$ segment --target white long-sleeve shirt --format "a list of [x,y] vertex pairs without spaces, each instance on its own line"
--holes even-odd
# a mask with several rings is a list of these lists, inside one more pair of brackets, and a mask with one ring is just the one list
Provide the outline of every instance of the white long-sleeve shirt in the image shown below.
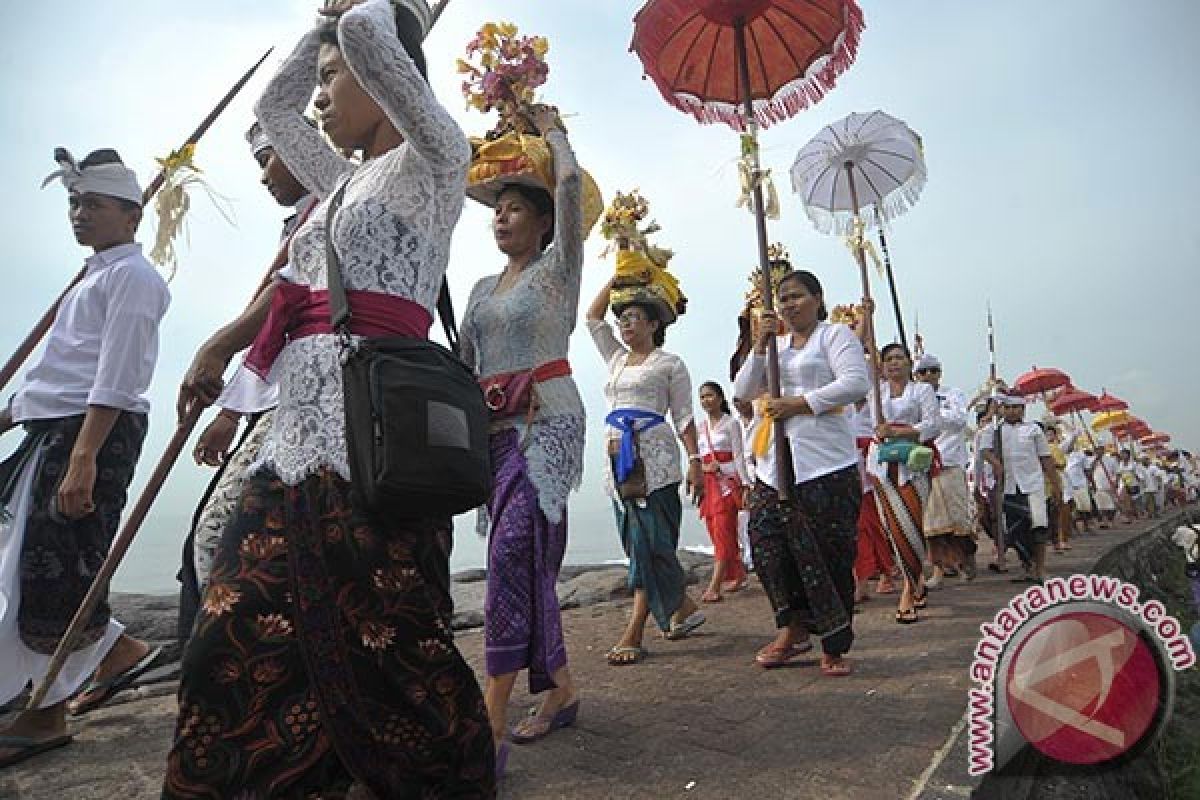
[[[1023,422],[1016,424],[1005,423],[1001,427],[1001,455],[1004,467],[1004,491],[1006,495],[1044,493],[1046,479],[1040,459],[1051,455],[1048,442],[1040,426],[1031,422]],[[981,444],[984,450],[994,450],[994,437],[986,437]]]
[[[791,335],[778,337],[781,395],[790,397],[803,396],[812,411],[812,415],[795,415],[784,421],[784,429],[790,445],[795,483],[803,483],[854,465],[858,457],[848,409],[864,397],[870,386],[861,344],[846,325],[819,322],[803,346],[795,348]],[[766,390],[766,357],[751,353],[735,379],[735,395],[742,398],[756,398]],[[765,455],[756,456],[756,477],[776,489],[781,488],[775,457],[775,447],[773,443]]]
[[969,461],[965,432],[969,418],[965,394],[960,390],[949,387],[938,387],[935,391],[938,402],[941,422],[940,432],[935,440],[935,444],[939,452],[943,464],[948,467],[966,467]]
[[[887,423],[912,426],[916,429],[921,443],[931,443],[941,430],[941,423],[938,400],[933,388],[928,384],[910,381],[899,395],[893,396],[888,381],[882,381],[879,386],[883,413]],[[889,464],[881,464],[878,459],[878,444],[874,444],[867,456],[867,469],[878,478],[886,478]],[[906,485],[912,477],[905,464],[898,464],[898,486]],[[872,413],[872,421],[876,426],[882,422],[874,417],[874,403],[869,403]]]
[[48,335],[42,359],[29,371],[11,403],[13,422],[60,418],[86,413],[88,405],[104,406],[142,414],[150,410],[146,395],[158,357],[159,324],[170,303],[170,294],[164,279],[143,255],[140,243],[118,245],[87,258],[84,277],[64,297]]

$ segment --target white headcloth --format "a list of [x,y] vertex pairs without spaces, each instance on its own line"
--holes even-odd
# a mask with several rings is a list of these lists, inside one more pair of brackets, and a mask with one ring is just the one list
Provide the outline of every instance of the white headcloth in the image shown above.
[[246,133],[246,139],[250,146],[253,157],[257,158],[261,152],[272,147],[271,141],[256,121]]
[[105,163],[86,163],[95,153],[85,159],[81,166],[65,148],[55,148],[54,157],[61,167],[46,177],[42,183],[42,189],[58,177],[69,192],[84,194],[93,193],[124,199],[141,206],[143,205],[143,194],[134,171],[121,162],[114,151],[109,151],[115,160]]

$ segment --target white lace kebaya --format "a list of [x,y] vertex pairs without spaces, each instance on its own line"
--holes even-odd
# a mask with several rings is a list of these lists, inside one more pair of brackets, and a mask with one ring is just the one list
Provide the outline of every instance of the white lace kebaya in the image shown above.
[[[334,240],[346,289],[380,292],[411,300],[433,313],[448,259],[451,235],[462,210],[470,148],[461,130],[438,101],[397,38],[392,6],[387,0],[369,0],[342,15],[337,28],[342,57],[367,93],[376,100],[405,139],[404,144],[357,167],[337,153],[302,116],[317,83],[318,28],[307,33],[268,86],[254,109],[262,127],[293,175],[322,201],[291,241],[290,262],[299,283],[315,289],[326,289],[326,204],[343,180],[348,186],[334,221]],[[318,334],[289,341],[275,362],[272,375],[280,384],[280,405],[253,471],[272,468],[282,481],[292,486],[325,467],[348,479],[342,382],[337,336]]]
[[[692,386],[689,372],[679,357],[656,347],[641,365],[628,365],[629,350],[618,340],[611,327],[605,320],[590,320],[588,326],[597,348],[607,364],[610,376],[604,390],[609,410],[622,409],[639,409],[670,417],[676,432],[681,432],[693,421]],[[664,423],[638,432],[638,446],[644,465],[648,493],[683,480],[677,435]],[[615,487],[612,469],[605,465],[605,489],[614,500],[619,500]],[[607,440],[619,441],[622,435],[618,429],[608,425]]]
[[[495,293],[500,274],[488,276],[477,282],[470,295],[462,327],[463,359],[482,377],[530,370],[568,356],[569,338],[576,325],[583,260],[582,176],[565,134],[552,130],[545,137],[553,155],[556,179],[554,238],[552,245],[526,266],[512,287],[500,294]],[[537,385],[538,410],[528,432],[523,415],[500,422],[499,427],[515,427],[526,440],[525,456],[542,511],[553,526],[562,519],[569,492],[579,486],[582,475],[585,417],[582,401],[572,376],[550,379]]]

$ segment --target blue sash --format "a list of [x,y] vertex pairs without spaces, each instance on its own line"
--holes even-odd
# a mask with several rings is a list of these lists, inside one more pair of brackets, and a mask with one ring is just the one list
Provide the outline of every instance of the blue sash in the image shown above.
[[[664,416],[654,412],[633,408],[618,408],[610,412],[604,420],[607,424],[621,431],[621,441],[616,464],[616,478],[618,482],[624,481],[633,470],[635,462],[635,432],[647,430],[665,422]],[[638,428],[639,420],[646,423]]]

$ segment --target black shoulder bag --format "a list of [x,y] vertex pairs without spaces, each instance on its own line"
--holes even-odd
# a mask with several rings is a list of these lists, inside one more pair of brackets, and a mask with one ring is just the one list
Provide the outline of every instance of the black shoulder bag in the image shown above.
[[430,340],[400,337],[353,340],[348,329],[351,314],[333,241],[333,220],[347,187],[343,184],[330,202],[326,221],[328,283],[332,327],[342,340],[341,358],[345,405],[347,449],[353,491],[373,514],[405,517],[432,517],[459,514],[486,503],[492,487],[488,440],[489,416],[481,390],[472,372],[457,355],[458,341],[447,284],[443,280],[437,308],[453,352]]

